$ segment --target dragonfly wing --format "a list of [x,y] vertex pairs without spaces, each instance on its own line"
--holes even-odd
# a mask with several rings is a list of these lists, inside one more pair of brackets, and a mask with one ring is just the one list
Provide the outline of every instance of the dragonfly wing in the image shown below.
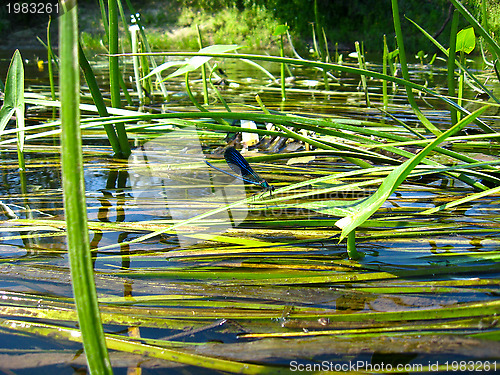
[[226,149],[224,156],[227,163],[232,170],[236,173],[240,175],[247,181],[256,184],[260,185],[262,179],[251,167],[244,157],[233,147],[230,147]]

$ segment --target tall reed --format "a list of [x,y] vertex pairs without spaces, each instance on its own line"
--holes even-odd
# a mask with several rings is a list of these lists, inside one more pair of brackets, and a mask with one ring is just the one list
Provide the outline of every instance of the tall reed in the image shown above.
[[[455,77],[455,70],[456,48],[456,44],[458,28],[459,16],[459,12],[455,9],[453,16],[451,25],[450,38],[450,42],[449,53],[447,63],[448,73],[447,71],[448,91],[448,96],[454,97],[456,92]],[[458,113],[455,107],[450,106],[450,113],[452,124],[456,124],[458,121]]]
[[80,127],[79,99],[80,81],[78,61],[78,32],[77,9],[76,5],[72,0],[61,3],[65,13],[60,17],[59,29],[60,41],[60,86],[62,130],[61,137],[62,170],[64,203],[67,228],[67,241],[68,245],[73,289],[79,324],[88,365],[91,374],[113,374],[106,346],[103,329],[101,322],[93,272],[93,268],[90,251],[86,209]]
[[[108,33],[110,58],[109,56],[110,85],[111,101],[113,108],[121,108],[120,91],[120,80],[121,82],[118,56],[114,56],[112,55],[118,53],[118,11],[117,0],[108,0],[108,16],[109,22]],[[119,123],[116,127],[121,153],[125,159],[131,154],[130,147],[124,125]]]

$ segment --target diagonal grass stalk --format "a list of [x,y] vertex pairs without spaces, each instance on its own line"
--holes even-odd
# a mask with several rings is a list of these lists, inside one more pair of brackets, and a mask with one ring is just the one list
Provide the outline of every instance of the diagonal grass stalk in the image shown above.
[[[93,71],[86,57],[80,42],[78,43],[79,53],[79,63],[83,72],[94,102],[101,117],[107,117],[109,114],[106,106]],[[117,157],[122,157],[120,144],[113,124],[103,124],[105,130],[112,149]]]
[[[141,41],[144,45],[146,51],[150,53],[152,51],[145,33],[144,29],[145,29],[140,18],[140,16],[131,3],[130,0],[125,0],[131,15],[134,15],[133,19],[139,27],[139,31],[141,35]],[[158,84],[159,85],[164,98],[167,100],[169,96],[165,85],[160,74],[161,73],[156,73],[156,76]],[[153,69],[157,69],[157,64],[154,57],[150,57],[150,62]],[[142,64],[147,65],[146,62]]]
[[438,137],[431,143],[425,147],[422,151],[392,171],[387,177],[376,192],[369,199],[361,201],[353,210],[352,214],[349,215],[336,222],[337,226],[342,229],[341,239],[345,238],[348,234],[372,215],[406,178],[411,171],[439,144],[463,128],[484,112],[489,106],[484,106],[462,120],[453,127]]
[[[360,44],[358,41],[355,42],[355,46],[358,62],[359,69],[366,70],[366,64],[364,54],[361,47],[360,48]],[[371,106],[370,100],[367,83],[366,76],[362,75],[361,78],[361,82],[365,97],[365,102],[367,107]]]
[[[106,335],[106,344],[112,349],[131,353],[135,353],[145,355],[149,357],[162,359],[202,367],[209,369],[241,374],[255,375],[260,374],[288,374],[291,372],[285,367],[269,366],[238,362],[186,352],[170,349],[160,346],[143,344],[121,336],[113,335]],[[18,331],[44,336],[51,336],[56,335],[69,341],[77,342],[81,342],[80,333],[78,330],[56,325],[31,322],[1,319],[0,326],[9,326]],[[97,374],[106,374],[107,372],[101,371],[99,372],[90,372]]]

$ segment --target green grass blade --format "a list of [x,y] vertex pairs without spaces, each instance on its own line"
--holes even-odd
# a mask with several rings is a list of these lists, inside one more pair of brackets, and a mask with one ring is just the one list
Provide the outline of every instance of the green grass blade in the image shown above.
[[[109,59],[109,67],[110,85],[111,101],[113,108],[121,108],[120,89],[120,82],[121,80],[118,56],[114,56],[118,51],[119,46],[118,35],[118,13],[117,0],[108,0],[109,24],[109,50],[110,54]],[[118,124],[116,127],[117,134],[122,156],[126,158],[131,154],[130,145],[129,146],[127,135],[123,124]]]
[[104,338],[103,330],[100,319],[90,251],[83,174],[83,169],[79,121],[80,115],[78,106],[80,82],[78,63],[78,25],[76,4],[69,9],[65,9],[64,14],[60,18],[60,26],[59,30],[61,55],[60,76],[61,115],[63,130],[61,135],[62,155],[63,188],[65,212],[68,229],[68,242],[73,288],[86,356],[91,373],[100,374],[113,374]]
[[[139,27],[139,31],[141,35],[142,41],[147,52],[151,53],[151,49],[145,32],[145,28],[139,16],[138,18],[135,18],[135,21]],[[164,98],[167,99],[169,95],[166,87],[165,86],[164,82],[162,82],[161,75],[157,72],[156,76],[161,90]],[[125,0],[128,7],[131,15],[137,15],[138,13],[133,6],[129,0]],[[150,62],[153,69],[157,69],[157,64],[154,57],[150,57]]]
[[[165,78],[168,79],[173,78],[195,70],[201,67],[213,58],[209,56],[194,56],[189,60],[180,68]],[[235,50],[241,46],[235,45],[213,45],[207,47],[201,48],[199,52],[200,54],[207,53],[223,53]]]
[[47,27],[47,46],[48,70],[50,87],[52,100],[56,100],[56,96],[54,80],[53,68],[53,64],[55,60],[52,45],[50,33],[52,19],[50,16],[49,19]]
[[[81,68],[83,72],[94,102],[101,117],[105,117],[109,116],[108,112],[96,79],[92,69],[79,42],[78,46],[79,48],[79,63]],[[121,150],[117,134],[116,134],[114,126],[110,124],[103,124],[108,137],[109,142],[113,149],[115,155],[120,156],[121,154]]]
[[341,240],[347,236],[350,232],[360,225],[372,215],[386,200],[405,179],[420,162],[437,146],[449,137],[462,129],[473,121],[485,111],[490,106],[484,106],[462,120],[453,127],[438,137],[420,152],[392,171],[383,182],[377,191],[370,198],[363,200],[356,206],[352,208],[353,213],[341,219],[334,224],[342,229]]
[[[455,97],[456,92],[455,71],[456,49],[456,42],[458,29],[459,15],[458,11],[454,11],[451,25],[450,42],[449,52],[448,56],[447,65],[448,73],[447,71],[448,91],[448,96]],[[458,122],[458,116],[457,111],[454,107],[450,107],[450,111],[452,126]]]
[[[410,81],[410,79],[404,46],[403,36],[401,28],[398,5],[398,0],[391,0],[393,16],[394,25],[399,52],[399,55],[403,77],[406,81]],[[440,136],[441,131],[432,124],[424,115],[419,108],[415,100],[412,90],[406,85],[407,98],[414,112],[425,127],[436,136]]]
[[[149,345],[136,342],[124,336],[112,335],[107,335],[106,340],[107,345],[112,349],[126,352],[139,354],[154,358],[177,362],[210,369],[233,373],[254,375],[261,374],[289,374],[290,372],[286,367],[268,366],[248,363],[244,363],[180,351],[166,348],[162,346]],[[0,319],[0,327],[10,327],[17,331],[44,336],[56,336],[59,338],[74,342],[81,342],[81,336],[79,330],[62,326],[32,322],[13,320]],[[91,374],[106,374],[112,372],[101,371],[94,369]]]

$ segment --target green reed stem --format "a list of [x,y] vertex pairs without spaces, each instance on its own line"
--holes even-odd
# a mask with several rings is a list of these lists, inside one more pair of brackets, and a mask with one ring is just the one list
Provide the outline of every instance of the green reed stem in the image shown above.
[[[366,70],[366,65],[364,61],[364,56],[358,41],[356,41],[355,44],[355,48],[357,53],[358,65],[360,69]],[[360,76],[363,89],[365,96],[365,102],[367,107],[370,107],[370,101],[368,91],[366,76],[362,75]]]
[[104,2],[104,0],[99,0],[99,4],[101,13],[101,18],[104,29],[106,39],[109,39],[109,24],[107,19],[106,8]]
[[[201,65],[202,82],[203,88],[204,104],[207,105],[209,104],[208,90],[207,77],[206,68],[206,64]],[[201,33],[199,28],[197,24],[196,27],[199,47],[200,49],[204,48]]]
[[[454,98],[456,93],[455,78],[455,70],[456,48],[456,42],[458,30],[459,16],[459,12],[455,9],[453,16],[451,25],[450,36],[450,44],[447,65],[448,72],[447,73],[448,91],[448,95]],[[452,126],[458,122],[458,114],[456,108],[450,106],[450,111]]]
[[92,374],[113,374],[105,342],[103,329],[101,323],[89,244],[89,236],[87,222],[80,128],[79,97],[78,38],[77,6],[72,4],[68,9],[64,9],[66,2],[61,2],[64,12],[60,18],[60,87],[62,128],[61,139],[63,190],[70,264],[73,290],[87,363]]
[[486,0],[482,0],[481,5],[481,17],[482,25],[486,32],[487,33],[489,34],[490,33],[489,29],[487,11],[487,2]]
[[[286,99],[285,77],[285,64],[281,63],[280,67],[281,79],[281,91],[282,101],[285,101]],[[284,47],[283,34],[282,34],[278,37],[280,37],[280,57],[284,59]]]
[[[397,0],[391,0],[394,26],[399,50],[399,55],[403,77],[406,81],[410,81],[410,79],[406,57],[404,45],[404,41],[400,21],[399,13],[398,4]],[[442,132],[432,124],[424,115],[420,110],[415,100],[412,90],[406,85],[407,98],[414,112],[418,118],[426,128],[428,130],[438,137]]]
[[363,257],[362,253],[358,252],[356,248],[356,242],[355,229],[348,234],[347,239],[347,252],[350,260],[357,260]]
[[[119,77],[119,62],[117,56],[109,56],[110,86],[111,102],[113,107],[117,108],[121,108],[120,98]],[[109,52],[111,55],[118,52],[118,16],[116,0],[108,0],[109,24]]]
[[[185,72],[185,79],[186,91],[191,101],[200,111],[205,113],[209,113],[209,111],[205,108],[197,101],[192,92],[189,85],[189,72]],[[229,123],[223,119],[219,117],[213,119],[223,125],[229,125]]]
[[231,110],[227,103],[217,88],[212,82],[212,76],[214,72],[217,67],[217,64],[215,64],[213,68],[211,70],[209,76],[208,81],[212,89],[215,93],[218,98],[221,102],[225,109],[229,112],[231,112]]
[[186,91],[188,95],[188,96],[195,107],[199,109],[202,112],[210,112],[205,108],[197,101],[192,92],[189,85],[189,72],[186,72],[185,75],[185,79]]
[[[389,60],[389,52],[388,48],[386,35],[384,33],[383,40],[383,74],[387,76],[387,72]],[[387,83],[389,83],[385,80],[382,81],[383,104],[383,108],[387,110],[388,104]]]
[[124,33],[127,40],[130,45],[132,44],[131,34],[129,30],[128,25],[129,25],[125,16],[121,0],[117,0],[116,2],[118,11],[120,16],[123,27]]
[[[324,62],[329,63],[331,60],[331,58],[329,54],[328,46],[328,42],[324,28],[322,28],[322,32],[324,41],[324,44],[326,49],[325,51]],[[323,70],[323,79],[325,87],[325,90],[330,90],[329,82],[328,77],[328,72],[327,70]]]
[[[120,73],[118,56],[112,56],[118,52],[118,13],[116,0],[108,0],[109,34],[109,49],[110,55],[109,60],[111,104],[115,108],[121,108],[120,91]],[[117,125],[116,129],[120,146],[121,154],[126,159],[131,153],[130,147],[124,125],[123,124]]]
[[52,19],[50,16],[49,19],[47,27],[47,47],[48,67],[49,81],[50,85],[51,95],[52,100],[56,100],[56,99],[53,70],[53,59],[54,57],[52,47],[50,32],[51,23]]
[[[151,49],[144,31],[144,27],[139,16],[134,17],[135,21],[139,27],[139,31],[141,35],[143,45],[145,49],[148,53],[151,53]],[[165,99],[168,99],[169,95],[164,82],[162,80],[161,74],[158,72],[156,75],[159,86]],[[129,0],[125,0],[131,14],[135,15],[139,14],[137,12]],[[154,57],[150,57],[150,62],[153,69],[157,69],[157,65]],[[145,76],[150,73],[142,72]]]
[[[84,75],[91,94],[95,105],[96,105],[98,112],[101,117],[108,117],[109,115],[100,90],[92,69],[85,55],[80,43],[78,43],[79,53],[79,63]],[[118,138],[113,125],[111,124],[104,124],[104,128],[111,146],[117,158],[121,156],[121,150]]]

